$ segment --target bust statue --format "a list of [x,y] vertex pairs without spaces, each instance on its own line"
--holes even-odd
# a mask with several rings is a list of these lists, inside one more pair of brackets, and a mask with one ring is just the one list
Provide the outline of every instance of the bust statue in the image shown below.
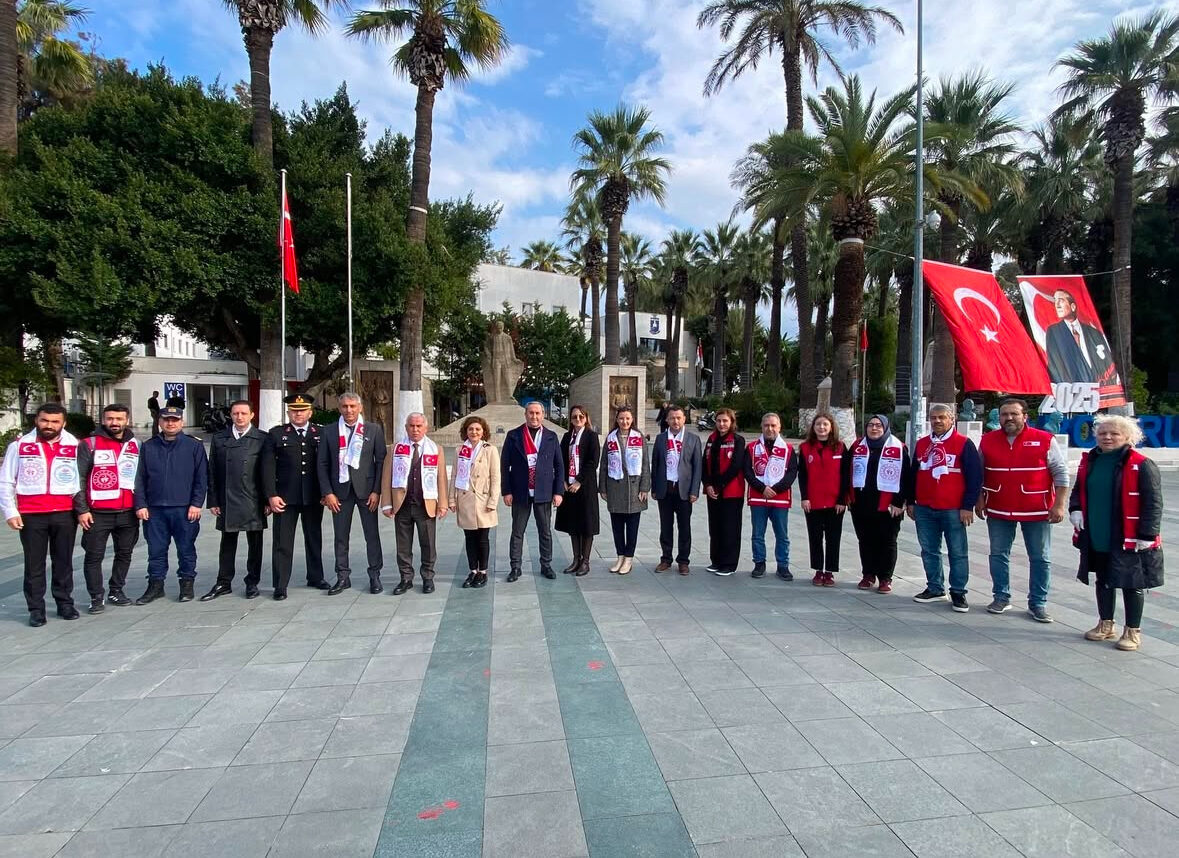
[[1061,412],[1054,410],[1044,415],[1041,428],[1053,434],[1060,434],[1061,426],[1064,416]]
[[524,363],[516,357],[513,342],[510,335],[505,332],[502,321],[496,321],[488,335],[484,344],[482,362],[482,375],[488,404],[497,403],[512,403],[515,389],[524,368]]
[[989,412],[984,428],[988,431],[992,431],[999,428],[999,408],[992,408]]
[[960,419],[966,421],[976,421],[978,417],[975,409],[976,407],[973,399],[965,398],[962,404]]

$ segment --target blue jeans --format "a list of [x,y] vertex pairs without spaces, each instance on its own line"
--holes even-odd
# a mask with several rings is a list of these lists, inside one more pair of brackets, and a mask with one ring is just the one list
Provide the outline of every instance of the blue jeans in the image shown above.
[[766,559],[766,548],[765,537],[767,521],[772,524],[775,542],[775,558],[778,566],[785,568],[789,566],[789,554],[790,542],[787,532],[788,508],[757,505],[750,505],[752,533],[752,551],[754,563],[764,563]]
[[993,595],[996,600],[1009,602],[1011,597],[1010,588],[1010,553],[1015,537],[1017,524],[1021,527],[1024,543],[1030,562],[1030,574],[1028,596],[1028,604],[1030,608],[1045,606],[1047,600],[1050,578],[1050,550],[1051,524],[1047,521],[1029,521],[1019,522],[991,517],[986,520],[990,544],[989,564],[993,585]]
[[958,509],[939,510],[917,504],[915,508],[915,523],[924,569],[926,574],[928,590],[934,593],[945,593],[945,586],[941,550],[941,544],[944,536],[949,558],[949,588],[951,593],[966,594],[969,574],[967,533],[965,525],[961,522]]
[[175,541],[178,564],[177,574],[180,579],[196,579],[196,553],[195,542],[200,530],[200,520],[189,522],[187,516],[188,506],[150,507],[150,517],[144,524],[144,533],[148,548],[148,578],[153,581],[164,581],[167,575],[169,542]]

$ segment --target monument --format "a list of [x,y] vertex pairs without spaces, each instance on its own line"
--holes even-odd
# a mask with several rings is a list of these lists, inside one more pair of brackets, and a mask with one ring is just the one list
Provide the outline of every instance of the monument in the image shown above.
[[583,405],[589,410],[594,430],[603,435],[613,427],[615,410],[622,405],[629,405],[634,411],[639,430],[653,439],[658,430],[647,418],[646,371],[645,366],[615,365],[600,365],[574,380],[570,387],[569,405]]

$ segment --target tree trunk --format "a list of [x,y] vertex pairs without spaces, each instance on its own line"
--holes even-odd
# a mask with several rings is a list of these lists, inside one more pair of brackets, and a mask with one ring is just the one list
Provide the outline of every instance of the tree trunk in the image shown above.
[[826,298],[816,303],[812,352],[813,370],[815,376],[820,382],[826,376],[827,364],[827,343],[828,325],[830,314],[830,298]]
[[250,93],[252,118],[251,139],[256,152],[268,171],[273,168],[273,142],[271,106],[270,59],[275,34],[265,28],[252,28],[244,34],[244,41],[248,56],[250,71]]
[[[817,375],[813,364],[814,330],[812,325],[813,303],[810,291],[806,235],[805,214],[796,220],[791,232],[791,258],[799,331],[800,407],[813,409],[817,403]],[[803,131],[804,105],[802,91],[801,53],[795,33],[783,33],[783,52],[782,57],[786,94],[786,129],[792,131]]]
[[887,276],[882,278],[879,287],[877,310],[876,314],[878,318],[883,318],[887,315],[890,291],[891,278]]
[[834,273],[834,311],[832,319],[832,332],[834,341],[831,398],[832,408],[854,408],[853,383],[855,372],[861,320],[865,271],[863,241],[858,239],[845,239],[840,242],[839,256]]
[[590,284],[589,279],[582,275],[579,279],[579,283],[581,290],[581,300],[579,318],[584,333],[584,327],[587,316],[587,309],[588,295]]
[[639,348],[637,330],[637,323],[635,303],[637,299],[637,283],[628,286],[627,291],[629,348],[628,349],[628,361],[630,365],[637,366],[639,362]]
[[618,286],[620,250],[621,215],[608,221],[607,234],[606,290],[604,319],[605,329],[605,364],[616,365],[621,362],[620,345]]
[[18,53],[16,37],[17,13],[15,0],[0,0],[0,156],[5,155],[15,157],[18,150]]
[[680,353],[677,309],[674,304],[667,307],[668,313],[668,344],[665,356],[665,387],[668,393],[668,402],[674,401],[678,392],[679,358]]
[[1128,398],[1130,394],[1130,386],[1132,363],[1131,338],[1131,254],[1134,199],[1134,159],[1132,153],[1118,160],[1114,173],[1113,204],[1114,225],[1113,250],[1113,276],[1111,312],[1117,368]]
[[741,387],[745,390],[752,390],[752,381],[755,319],[757,291],[756,285],[746,288],[744,299],[743,335],[742,350]]
[[785,266],[784,262],[785,244],[781,221],[776,218],[772,225],[771,284],[771,304],[770,327],[767,348],[767,371],[771,382],[779,382],[782,374],[781,342],[782,338],[782,299],[785,281]]
[[912,363],[911,359],[912,343],[912,311],[913,265],[903,263],[894,270],[899,286],[898,309],[898,328],[895,382],[896,400],[898,406],[910,405],[910,390]]
[[600,360],[602,355],[600,306],[601,300],[601,287],[599,278],[595,276],[591,278],[593,304],[591,318],[591,340],[593,344],[596,358]]
[[714,301],[714,311],[712,323],[714,327],[712,362],[713,366],[711,392],[715,395],[724,395],[727,391],[725,380],[726,337],[728,311],[726,290],[722,289],[717,290]]
[[[938,307],[934,314],[933,334],[935,341],[930,396],[932,402],[954,404],[956,397],[955,371],[956,361],[956,353],[952,338],[944,317]],[[949,202],[950,207],[953,211],[953,217],[943,217],[940,227],[940,235],[939,260],[949,264],[958,264],[957,243],[958,218],[961,205],[957,202]]]

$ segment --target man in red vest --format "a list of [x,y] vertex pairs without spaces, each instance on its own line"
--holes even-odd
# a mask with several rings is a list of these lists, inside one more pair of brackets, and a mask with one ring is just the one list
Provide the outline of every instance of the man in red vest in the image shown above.
[[1030,564],[1028,612],[1037,622],[1053,622],[1046,610],[1050,576],[1050,526],[1065,519],[1069,494],[1069,478],[1067,461],[1051,433],[1027,425],[1027,405],[1022,399],[1010,398],[1001,402],[999,409],[1000,428],[987,433],[981,439],[980,449],[983,471],[983,489],[975,508],[976,514],[987,522],[990,545],[989,563],[993,586],[993,600],[987,609],[990,613],[1001,614],[1010,608],[1010,554],[1017,526],[1021,529]]
[[52,592],[59,618],[73,621],[80,616],[73,603],[73,571],[72,556],[77,530],[76,514],[86,510],[78,470],[78,441],[65,427],[66,409],[57,403],[45,403],[36,412],[34,429],[11,443],[0,467],[0,509],[9,527],[19,532],[24,556],[24,592],[32,627],[45,626],[46,554],[52,560]]
[[977,449],[973,441],[955,430],[955,410],[947,404],[933,404],[929,410],[930,434],[918,439],[915,446],[913,485],[908,493],[907,515],[915,521],[927,583],[927,588],[913,599],[921,604],[947,600],[940,545],[944,537],[949,557],[949,592],[953,610],[964,613],[969,610],[966,594],[969,574],[967,528],[973,521],[973,509],[977,501],[981,485],[981,468]]
[[120,606],[130,605],[131,601],[123,592],[134,548],[138,540],[140,526],[135,514],[134,489],[139,460],[140,444],[129,425],[129,409],[124,404],[112,403],[103,409],[101,426],[79,447],[80,479],[88,509],[78,519],[83,529],[82,544],[85,553],[83,571],[91,602],[88,614],[102,613],[105,605],[102,568],[108,536],[114,541],[114,557],[109,583],[109,603]]

